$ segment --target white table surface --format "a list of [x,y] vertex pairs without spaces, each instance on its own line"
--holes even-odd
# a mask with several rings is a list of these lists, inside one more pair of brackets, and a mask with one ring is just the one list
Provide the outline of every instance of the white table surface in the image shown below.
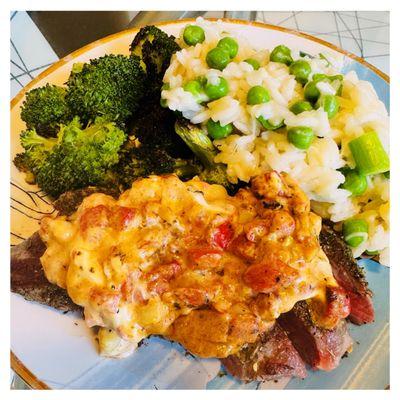
[[[332,11],[314,12],[295,11],[273,12],[263,11],[257,13],[256,20],[304,32],[320,38],[336,45],[363,58],[387,74],[389,74],[389,12],[375,11]],[[11,29],[10,92],[12,98],[26,85],[49,66],[59,59],[50,45],[26,12],[20,11],[13,11],[10,16]],[[19,389],[27,388],[20,379],[15,379],[11,374],[12,388]],[[223,17],[224,12],[208,12],[204,17]]]

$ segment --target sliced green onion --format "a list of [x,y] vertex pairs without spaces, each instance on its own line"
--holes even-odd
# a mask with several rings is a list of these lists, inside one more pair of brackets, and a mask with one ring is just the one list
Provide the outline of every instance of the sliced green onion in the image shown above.
[[368,185],[366,177],[357,173],[357,171],[353,170],[351,170],[346,173],[344,173],[345,175],[345,181],[340,187],[351,192],[353,196],[359,196],[363,194],[367,189]]
[[390,169],[388,172],[387,170],[384,174],[384,175],[386,179],[390,179]]
[[274,122],[270,119],[266,119],[262,116],[259,116],[257,119],[265,129],[270,130],[275,130],[281,128],[283,125],[284,127],[284,121],[283,119],[277,123],[272,123]]
[[315,58],[315,57],[303,51],[299,51],[300,58],[301,57],[308,57],[312,59]]
[[361,244],[368,239],[368,223],[363,219],[353,219],[344,221],[343,226],[343,231],[344,239],[347,244],[352,247],[357,247]]
[[319,53],[319,57],[327,62],[327,66],[331,66],[332,64],[330,62],[323,53]]
[[388,155],[384,149],[380,140],[376,132],[370,131],[349,142],[349,147],[350,149],[360,174],[365,175],[372,175],[389,171],[390,167],[390,161]]
[[318,108],[322,107],[327,114],[328,118],[331,119],[338,113],[339,109],[339,102],[336,97],[337,96],[331,95],[323,95],[325,96],[320,96],[316,104],[316,108]]

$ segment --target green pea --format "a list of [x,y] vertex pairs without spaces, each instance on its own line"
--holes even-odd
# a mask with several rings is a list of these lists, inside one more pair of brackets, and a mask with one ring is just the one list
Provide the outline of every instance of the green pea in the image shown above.
[[329,119],[333,118],[338,112],[339,110],[339,103],[335,95],[324,95],[324,96],[320,96],[316,104],[316,108],[318,108],[322,107],[327,114]]
[[288,129],[288,141],[298,148],[302,150],[306,150],[309,148],[315,137],[313,130],[309,127],[303,126],[298,126],[300,127],[295,127]]
[[289,70],[290,74],[294,75],[297,81],[303,85],[305,85],[311,72],[311,68],[309,63],[307,61],[303,60],[297,60],[290,65]]
[[201,27],[194,25],[189,25],[184,29],[183,38],[184,40],[187,45],[191,46],[204,42],[205,38],[205,35],[204,31]]
[[290,108],[290,111],[296,115],[297,115],[305,111],[309,111],[313,110],[313,108],[310,102],[302,100],[295,102]]
[[228,51],[227,50],[220,47],[216,47],[208,52],[206,57],[206,61],[209,67],[212,68],[217,69],[222,71],[228,64],[230,61],[230,56]]
[[257,119],[265,129],[270,130],[275,130],[281,128],[283,125],[284,127],[284,121],[283,119],[277,124],[272,123],[271,119],[266,120],[263,116],[259,116]]
[[209,119],[207,123],[207,130],[209,135],[214,139],[221,139],[226,137],[230,135],[233,129],[233,128],[232,124],[228,124],[223,126],[218,122],[215,122],[211,119]]
[[204,91],[203,87],[200,81],[198,80],[191,80],[186,83],[183,88],[186,91],[190,93],[195,97],[197,102],[201,103],[208,100],[208,98]]
[[244,61],[249,64],[252,65],[252,66],[254,70],[258,70],[260,67],[260,63],[256,60],[252,58],[247,58],[249,59],[245,59]]
[[266,103],[270,100],[270,96],[268,90],[262,86],[254,86],[248,91],[247,98],[247,104],[252,105]]
[[345,181],[340,187],[347,190],[351,192],[353,196],[359,196],[363,194],[367,189],[368,185],[366,177],[363,175],[358,174],[356,170],[350,170],[349,172],[345,173]]
[[275,47],[271,53],[270,56],[270,61],[275,62],[286,64],[288,67],[293,61],[291,54],[291,50],[287,47],[283,45],[278,45],[280,46]]
[[344,221],[343,226],[343,231],[344,239],[347,244],[352,247],[356,247],[363,243],[368,237],[368,223],[363,219],[352,219]]
[[320,95],[320,92],[316,85],[316,82],[311,81],[307,83],[304,88],[304,96],[306,100],[313,104],[317,101]]
[[[167,100],[162,98],[160,98],[160,103],[161,107],[166,108],[168,107],[167,102]],[[165,90],[169,90],[170,88],[170,87],[169,83],[164,83],[161,88],[161,91]]]
[[204,89],[206,94],[210,100],[215,100],[225,96],[228,94],[229,88],[228,82],[222,77],[219,78],[219,83],[216,85],[209,83],[206,84]]
[[217,47],[224,49],[228,52],[231,59],[232,59],[237,55],[239,46],[236,40],[230,37],[225,37],[218,42]]

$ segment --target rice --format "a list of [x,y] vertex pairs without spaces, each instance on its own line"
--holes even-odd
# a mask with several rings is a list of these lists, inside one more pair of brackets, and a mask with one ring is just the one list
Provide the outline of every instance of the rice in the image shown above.
[[[203,43],[189,48],[180,37],[178,41],[183,49],[174,55],[164,77],[164,82],[169,84],[170,90],[163,90],[161,95],[171,110],[179,111],[193,123],[204,126],[209,118],[223,125],[233,123],[234,131],[228,138],[213,141],[219,152],[214,161],[226,164],[229,180],[234,183],[241,181],[248,182],[253,176],[272,169],[286,172],[296,179],[311,201],[313,211],[339,224],[344,220],[354,217],[366,219],[369,226],[368,239],[352,251],[356,257],[366,250],[380,252],[381,262],[387,263],[389,251],[389,180],[380,175],[368,177],[368,190],[361,196],[355,196],[339,186],[346,180],[340,169],[346,167],[354,168],[355,164],[348,145],[350,141],[369,130],[376,131],[385,149],[389,153],[389,119],[387,111],[370,82],[359,80],[354,70],[344,76],[339,111],[334,118],[328,119],[327,113],[321,108],[294,115],[289,109],[290,105],[304,97],[303,88],[290,73],[286,65],[269,61],[269,49],[257,49],[249,45],[246,39],[235,33],[228,33],[220,22],[211,22],[198,18],[195,23],[204,29],[206,38]],[[216,84],[222,76],[228,81],[229,95],[200,106],[193,95],[183,90],[184,83],[203,75],[212,84]],[[239,52],[223,71],[210,69],[205,60],[207,53],[225,36],[234,37],[239,46]],[[310,78],[315,74],[338,75],[343,65],[343,58],[331,53],[324,54],[321,58],[303,57],[310,65],[312,70]],[[294,126],[306,126],[312,128],[317,137],[307,151],[300,150],[287,141],[286,129]],[[268,89],[271,98],[268,103],[251,106],[246,101],[247,93],[251,87],[261,85]],[[283,120],[287,128],[276,131],[266,131],[257,120],[260,115],[276,124]],[[336,94],[338,82],[319,81],[316,86],[322,94]],[[244,60],[250,57],[260,62],[260,68],[256,70]],[[292,56],[295,60],[301,58],[298,50],[292,50]]]

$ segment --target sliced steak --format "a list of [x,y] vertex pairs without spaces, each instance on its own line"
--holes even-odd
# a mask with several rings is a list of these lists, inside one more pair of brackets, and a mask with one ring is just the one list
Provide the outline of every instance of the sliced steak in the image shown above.
[[349,317],[350,321],[356,324],[362,324],[374,322],[374,310],[372,300],[372,293],[368,288],[368,286],[363,269],[358,265],[353,256],[351,251],[345,243],[339,233],[335,232],[332,228],[324,224],[320,234],[320,243],[323,250],[327,256],[331,264],[334,277],[340,286],[345,289],[350,299],[350,313]]
[[297,351],[293,346],[283,329],[277,323],[270,331],[262,336],[259,341],[253,344],[249,344],[238,353],[220,360],[228,372],[235,377],[244,381],[261,381],[274,380],[286,377],[294,377],[305,378],[307,374],[305,366]]
[[[11,291],[18,294],[22,295],[26,300],[33,301],[64,311],[71,311],[80,310],[81,307],[73,303],[65,290],[49,282],[46,277],[44,271],[40,262],[40,258],[43,254],[46,248],[45,244],[41,239],[37,231],[29,238],[17,246],[12,247],[11,252]],[[58,200],[54,204],[60,215],[71,215],[79,206],[85,197],[96,192],[101,192],[115,196],[115,191],[109,191],[93,187],[67,192],[60,196]]]
[[317,369],[329,371],[337,367],[342,357],[352,347],[352,340],[348,333],[346,320],[341,320],[335,328],[330,330],[318,328],[312,321],[310,311],[306,302],[302,301],[297,303],[291,311],[280,316],[278,322],[284,330],[304,361],[314,369]]
[[72,302],[65,290],[49,282],[45,275],[41,264],[40,259],[46,248],[38,233],[37,232],[20,244],[11,248],[11,290],[16,293],[22,295],[25,299],[38,302],[63,311],[73,311],[78,310],[81,308]]

